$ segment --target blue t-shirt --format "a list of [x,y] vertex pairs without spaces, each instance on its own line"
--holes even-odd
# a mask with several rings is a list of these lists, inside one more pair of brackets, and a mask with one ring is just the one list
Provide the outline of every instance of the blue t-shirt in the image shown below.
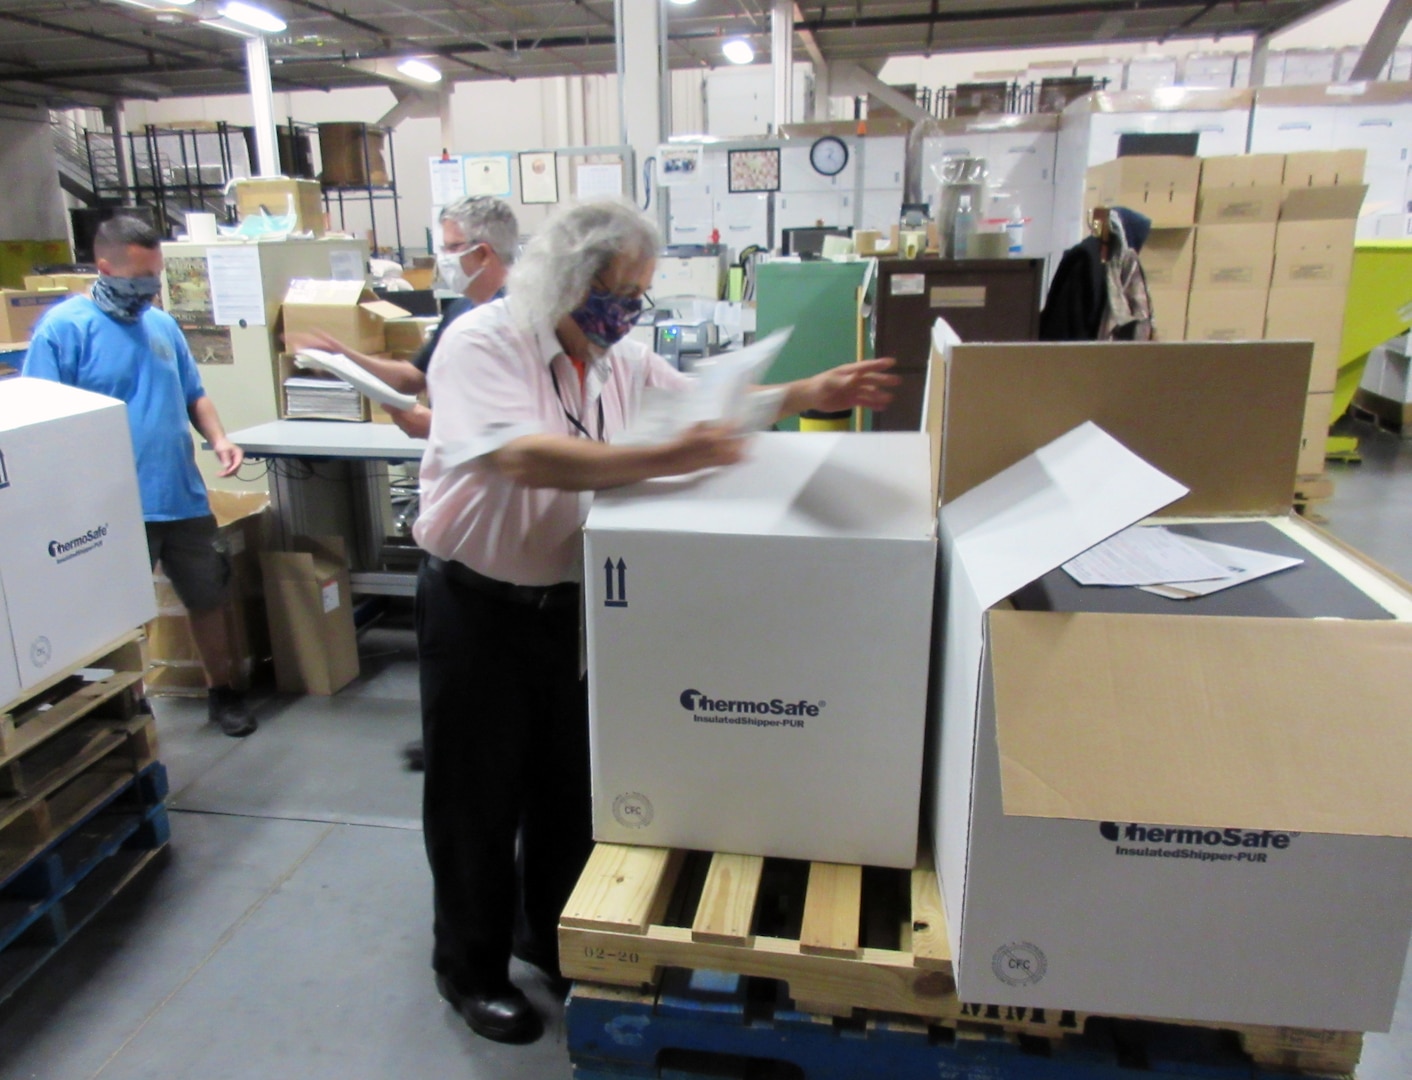
[[135,323],[125,323],[106,314],[86,296],[74,296],[50,309],[35,328],[21,374],[47,379],[117,398],[126,403],[145,520],[166,521],[204,516],[210,512],[205,486],[196,464],[188,408],[205,394],[200,375],[179,326],[166,312],[149,307]]

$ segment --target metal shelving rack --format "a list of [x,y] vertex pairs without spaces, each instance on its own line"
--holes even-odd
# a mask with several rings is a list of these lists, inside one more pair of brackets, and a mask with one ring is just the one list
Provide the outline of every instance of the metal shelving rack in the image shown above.
[[248,129],[218,121],[212,128],[165,128],[154,124],[124,134],[122,139],[126,170],[114,168],[112,133],[88,131],[84,133],[91,189],[101,200],[153,207],[159,229],[167,232],[182,224],[181,215],[188,211],[215,212],[221,220],[228,216],[224,201],[225,186],[234,175],[248,175],[250,156]]
[[[391,201],[395,239],[394,251],[398,262],[405,262],[405,253],[402,239],[393,128],[364,124],[364,132],[379,132],[383,134],[388,171],[388,183],[381,185],[372,184],[373,165],[366,138],[362,140],[363,158],[363,175],[370,179],[365,185],[322,185],[325,210],[332,217],[333,209],[337,208],[339,230],[346,231],[346,209],[349,204],[366,202],[368,206],[372,249],[375,254],[380,247],[377,220],[377,204]],[[287,122],[291,133],[305,132],[317,134],[318,124],[297,121],[290,117]]]

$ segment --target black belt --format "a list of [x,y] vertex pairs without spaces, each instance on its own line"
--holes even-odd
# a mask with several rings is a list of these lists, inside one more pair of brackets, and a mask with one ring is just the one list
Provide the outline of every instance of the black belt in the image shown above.
[[580,587],[578,583],[568,582],[545,586],[530,586],[516,585],[485,576],[457,561],[428,556],[426,562],[430,569],[465,587],[488,596],[514,604],[544,609],[577,607],[580,602]]

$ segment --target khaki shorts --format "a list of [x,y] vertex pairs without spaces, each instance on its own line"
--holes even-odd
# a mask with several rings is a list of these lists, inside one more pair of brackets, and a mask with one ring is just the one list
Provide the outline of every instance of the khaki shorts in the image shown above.
[[219,539],[216,520],[212,514],[204,517],[165,521],[150,521],[145,524],[151,565],[160,563],[187,611],[200,612],[222,607],[229,596],[230,560]]

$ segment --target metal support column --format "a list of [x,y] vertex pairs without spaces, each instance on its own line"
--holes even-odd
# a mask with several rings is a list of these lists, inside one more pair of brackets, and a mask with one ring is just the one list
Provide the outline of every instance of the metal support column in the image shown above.
[[771,23],[771,55],[774,93],[773,97],[774,130],[777,135],[784,126],[793,122],[793,54],[794,32],[794,3],[790,0],[774,0]]
[[[654,158],[658,147],[666,139],[670,89],[664,77],[666,69],[664,0],[615,0],[615,27],[617,46],[617,69],[622,143],[633,148],[635,158],[631,188],[640,206],[645,196],[642,173],[648,158]],[[654,186],[647,212],[666,233],[665,203]]]
[[247,75],[253,110],[257,157],[257,175],[261,177],[275,177],[280,175],[280,168],[268,50],[264,36],[254,36],[246,40],[245,48]]
[[1388,0],[1387,5],[1351,74],[1352,81],[1371,81],[1377,78],[1393,54],[1412,17],[1412,0]]

